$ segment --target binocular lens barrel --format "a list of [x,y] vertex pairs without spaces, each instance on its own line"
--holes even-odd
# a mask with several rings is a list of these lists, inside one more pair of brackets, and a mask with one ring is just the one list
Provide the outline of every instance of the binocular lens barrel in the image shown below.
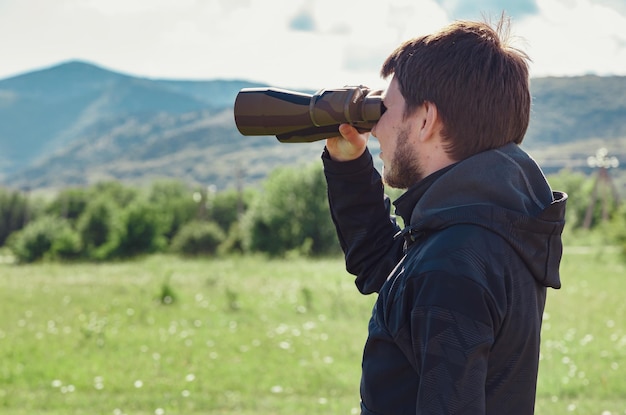
[[276,88],[244,88],[238,93],[235,103],[234,112],[236,125],[241,134],[247,136],[257,136],[274,135],[282,142],[311,142],[338,135],[338,126],[343,123],[350,123],[362,132],[369,131],[385,111],[381,96],[381,91],[372,91],[364,86],[322,90],[312,95]]

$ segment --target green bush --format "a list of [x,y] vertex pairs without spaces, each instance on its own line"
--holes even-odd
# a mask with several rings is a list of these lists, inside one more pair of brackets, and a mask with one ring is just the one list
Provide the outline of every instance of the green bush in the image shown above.
[[339,246],[329,210],[326,184],[321,165],[316,163],[304,168],[280,168],[274,171],[264,183],[264,191],[254,202],[244,217],[242,227],[245,232],[244,239],[246,250],[263,252],[273,256],[278,256],[295,253],[306,255],[318,255],[339,253]]
[[104,197],[99,197],[89,203],[81,216],[78,220],[77,229],[82,241],[84,254],[88,259],[104,260],[113,258],[115,256],[123,230],[123,224],[121,220],[121,209],[112,201]]
[[89,189],[74,188],[62,189],[51,203],[47,205],[45,210],[48,215],[65,218],[74,221],[78,219],[85,210],[89,201],[92,197]]
[[[608,219],[612,218],[617,212],[618,204],[611,191],[606,185],[606,183],[597,183],[599,176],[587,176],[582,173],[564,169],[557,174],[549,176],[548,180],[552,188],[556,190],[563,191],[568,194],[566,214],[566,226],[571,229],[585,228],[585,220],[589,220],[588,226],[592,228],[596,227],[605,222],[604,214],[608,215]],[[592,205],[595,185],[599,187],[596,190],[596,200],[594,205]]]
[[192,221],[183,226],[173,240],[171,248],[175,252],[180,254],[193,256],[200,255],[214,255],[220,245],[225,239],[225,235],[219,226],[212,222],[196,221]]
[[24,263],[29,263],[44,259],[62,259],[73,258],[79,255],[80,251],[80,239],[78,235],[71,227],[67,220],[57,218],[50,216],[44,216],[30,223],[23,229],[11,235],[8,241],[9,246],[18,261]]
[[626,261],[626,205],[621,205],[616,215],[606,227],[607,231],[612,242],[610,243],[615,243],[620,249],[622,254],[622,258]]
[[226,232],[230,230],[233,225],[237,223],[239,219],[246,211],[249,207],[251,201],[257,195],[252,190],[240,191],[231,189],[218,192],[213,199],[210,207],[209,218],[220,226],[222,230]]
[[119,207],[125,207],[138,198],[140,192],[138,188],[127,186],[118,181],[108,181],[104,182],[100,182],[96,184],[89,189],[89,193],[91,194],[91,200],[101,198],[107,199]]
[[241,230],[240,222],[234,222],[231,226],[224,240],[220,246],[218,250],[219,253],[237,253],[241,254],[245,252],[243,238]]
[[162,217],[164,235],[169,242],[184,224],[192,220],[196,217],[198,210],[198,205],[192,198],[193,192],[182,182],[171,180],[156,181],[151,187],[148,196],[148,201],[155,207]]
[[[52,200],[35,203],[19,192],[11,193],[0,190],[0,240],[43,214],[48,218],[15,240],[14,247],[21,252],[22,260],[30,261],[45,257],[62,259],[79,257],[89,260],[107,260],[163,251],[169,245],[174,251],[189,255],[241,252],[261,252],[276,256],[318,255],[339,252],[335,231],[329,214],[325,182],[319,162],[305,168],[278,168],[264,182],[262,192],[256,189],[217,191],[211,187],[194,195],[190,187],[179,181],[157,181],[148,189],[133,188],[116,181],[98,183],[92,187],[61,190]],[[48,231],[54,221],[64,224],[53,232]],[[38,208],[35,213],[30,207]]]
[[27,197],[18,191],[12,191],[0,189],[0,246],[4,245],[4,244],[11,233],[23,228],[31,217],[31,211]]
[[63,226],[59,228],[53,239],[51,248],[48,255],[49,259],[76,259],[82,256],[82,245],[79,233],[66,221],[62,219]]
[[164,235],[164,231],[167,225],[164,218],[154,206],[145,201],[135,201],[123,210],[121,218],[121,231],[118,236],[117,241],[118,244],[114,251],[119,257],[128,257],[148,253],[158,252],[165,248],[166,244],[166,239]]

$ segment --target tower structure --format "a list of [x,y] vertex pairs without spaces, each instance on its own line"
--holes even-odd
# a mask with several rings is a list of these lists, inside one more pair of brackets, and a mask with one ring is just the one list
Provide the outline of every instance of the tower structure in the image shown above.
[[609,157],[607,148],[599,148],[595,156],[588,157],[587,162],[589,167],[598,169],[592,192],[591,199],[587,209],[582,228],[589,229],[593,218],[593,212],[598,201],[599,193],[602,192],[601,198],[602,208],[602,221],[608,220],[609,212],[609,204],[612,200],[616,205],[619,203],[619,196],[616,188],[608,172],[609,169],[619,167],[619,160],[613,156]]

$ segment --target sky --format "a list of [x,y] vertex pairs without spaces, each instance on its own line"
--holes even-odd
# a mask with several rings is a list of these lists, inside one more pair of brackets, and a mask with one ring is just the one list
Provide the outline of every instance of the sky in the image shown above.
[[387,83],[379,77],[380,66],[391,51],[405,40],[433,32],[457,19],[496,20],[503,11],[511,17],[516,46],[526,51],[531,57],[531,76],[626,75],[626,0],[219,0],[0,0],[0,79],[74,60],[83,60],[120,72],[149,78],[202,80],[239,79],[265,83],[277,87],[297,89],[319,89],[361,84],[371,87],[381,87]]

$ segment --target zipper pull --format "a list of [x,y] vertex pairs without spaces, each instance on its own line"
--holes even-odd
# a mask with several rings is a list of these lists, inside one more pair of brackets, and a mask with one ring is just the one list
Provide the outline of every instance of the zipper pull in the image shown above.
[[416,241],[423,236],[424,232],[417,229],[417,228],[408,226],[396,233],[394,236],[394,240],[399,239],[397,238],[403,237],[407,245],[408,246],[412,244]]

